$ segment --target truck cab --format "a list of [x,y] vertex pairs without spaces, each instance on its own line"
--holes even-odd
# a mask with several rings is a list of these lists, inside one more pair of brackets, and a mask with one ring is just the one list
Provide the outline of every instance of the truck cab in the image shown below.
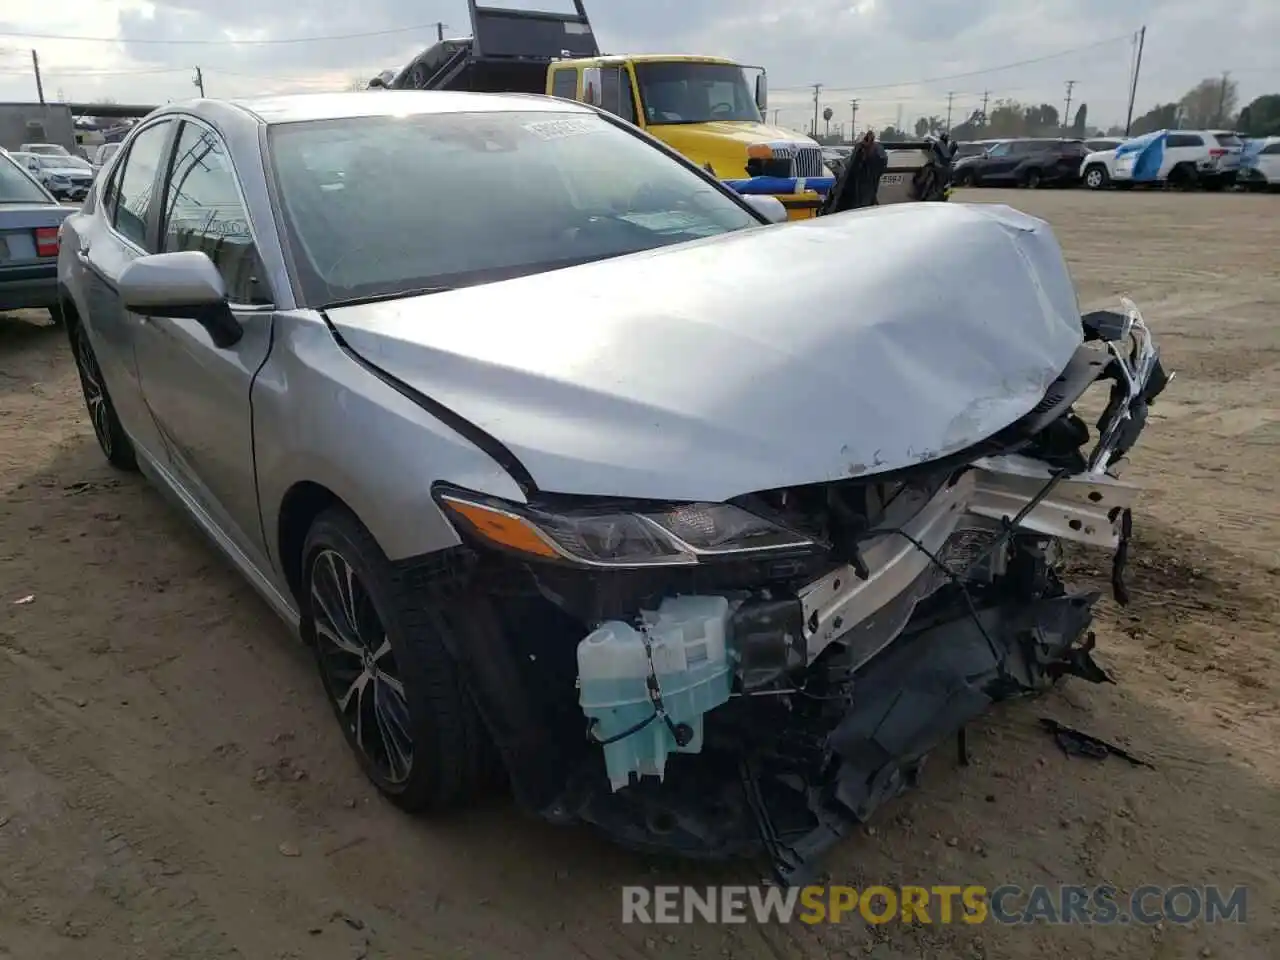
[[[720,179],[733,180],[751,176],[794,177],[831,177],[817,141],[766,123],[767,83],[764,68],[747,67],[719,57],[647,54],[557,60],[548,66],[546,94],[592,103],[636,125]],[[802,194],[781,198],[793,214],[811,215],[812,200]]]
[[[767,79],[764,70],[717,57],[669,55],[604,55],[600,51],[581,0],[573,0],[574,12],[557,13],[486,6],[467,0],[473,29],[471,37],[440,40],[397,72],[386,72],[370,82],[370,88],[422,89],[544,94],[594,104],[637,126],[721,180],[736,180],[748,177],[811,178],[831,177],[816,140],[766,123]],[[813,216],[821,202],[821,195],[798,184],[798,192],[778,196],[793,220]]]

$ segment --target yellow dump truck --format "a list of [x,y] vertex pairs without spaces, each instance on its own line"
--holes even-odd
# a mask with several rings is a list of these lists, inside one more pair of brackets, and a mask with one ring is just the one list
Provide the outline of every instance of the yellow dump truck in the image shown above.
[[[763,176],[782,179],[831,177],[818,143],[811,138],[767,124],[767,77],[763,68],[745,66],[723,58],[679,55],[601,55],[581,0],[574,0],[575,13],[552,13],[481,6],[468,0],[473,36],[439,41],[397,72],[387,71],[369,83],[372,88],[429,89],[540,93],[592,103],[626,119],[724,181]],[[813,216],[822,197],[802,184],[778,196],[794,220]]]

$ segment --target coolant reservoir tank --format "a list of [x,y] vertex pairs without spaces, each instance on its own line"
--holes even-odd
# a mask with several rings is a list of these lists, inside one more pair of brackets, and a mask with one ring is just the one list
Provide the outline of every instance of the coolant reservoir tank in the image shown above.
[[[725,597],[689,596],[665,599],[656,611],[642,611],[640,628],[621,621],[606,621],[580,642],[577,649],[580,703],[587,718],[594,721],[593,736],[600,741],[621,738],[603,746],[609,779],[615,791],[629,784],[631,775],[664,777],[667,756],[672,752],[700,753],[703,737],[703,714],[729,700],[732,672],[726,633],[730,609]],[[682,724],[692,730],[692,737],[683,747],[677,743],[670,726]],[[654,716],[657,703],[649,688],[651,675],[670,724]],[[640,726],[634,733],[622,736],[627,730]]]

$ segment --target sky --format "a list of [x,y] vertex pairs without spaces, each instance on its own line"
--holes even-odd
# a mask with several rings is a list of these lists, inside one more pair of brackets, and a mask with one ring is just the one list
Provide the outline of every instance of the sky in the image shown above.
[[[835,123],[849,123],[857,99],[857,127],[911,124],[917,116],[947,116],[949,94],[956,124],[989,97],[1064,106],[1070,80],[1073,109],[1084,102],[1092,125],[1124,123],[1135,31],[1146,24],[1147,32],[1135,117],[1156,103],[1176,99],[1201,79],[1227,72],[1239,83],[1241,106],[1258,94],[1280,91],[1280,1],[1234,0],[1226,7],[1195,0],[770,0],[585,0],[599,43],[607,53],[648,52],[716,54],[768,69],[771,112],[782,125],[805,130],[813,119],[813,84],[822,83],[818,105],[833,109]],[[194,66],[201,66],[208,96],[336,90],[402,64],[435,39],[434,21],[444,22],[446,36],[466,36],[470,28],[464,0],[58,0],[0,0],[0,101],[35,99],[30,49],[38,51],[47,99],[155,104],[195,96]],[[493,5],[565,10],[572,0],[488,0]]]

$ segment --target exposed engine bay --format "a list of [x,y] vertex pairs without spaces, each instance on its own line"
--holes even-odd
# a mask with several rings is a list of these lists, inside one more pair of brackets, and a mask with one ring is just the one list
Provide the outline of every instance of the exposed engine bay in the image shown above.
[[[901,470],[754,493],[723,504],[609,505],[550,499],[508,517],[535,532],[547,562],[527,562],[501,547],[515,535],[492,520],[499,511],[464,491],[442,490],[438,498],[470,535],[452,599],[468,612],[454,620],[456,652],[521,801],[554,822],[590,822],[629,847],[706,858],[767,854],[781,883],[805,882],[825,849],[915,782],[931,749],[962,737],[965,725],[994,702],[1041,692],[1066,675],[1104,683],[1110,678],[1093,660],[1092,610],[1099,594],[1072,590],[1061,578],[1063,541],[1113,552],[1114,593],[1121,604],[1136,488],[1119,480],[1120,466],[1146,424],[1148,406],[1170,381],[1138,310],[1126,300],[1123,312],[1085,315],[1083,344],[1033,411],[976,446]],[[1076,406],[1090,386],[1109,384],[1109,400],[1091,432]],[[474,615],[479,602],[493,611],[490,619]]]

